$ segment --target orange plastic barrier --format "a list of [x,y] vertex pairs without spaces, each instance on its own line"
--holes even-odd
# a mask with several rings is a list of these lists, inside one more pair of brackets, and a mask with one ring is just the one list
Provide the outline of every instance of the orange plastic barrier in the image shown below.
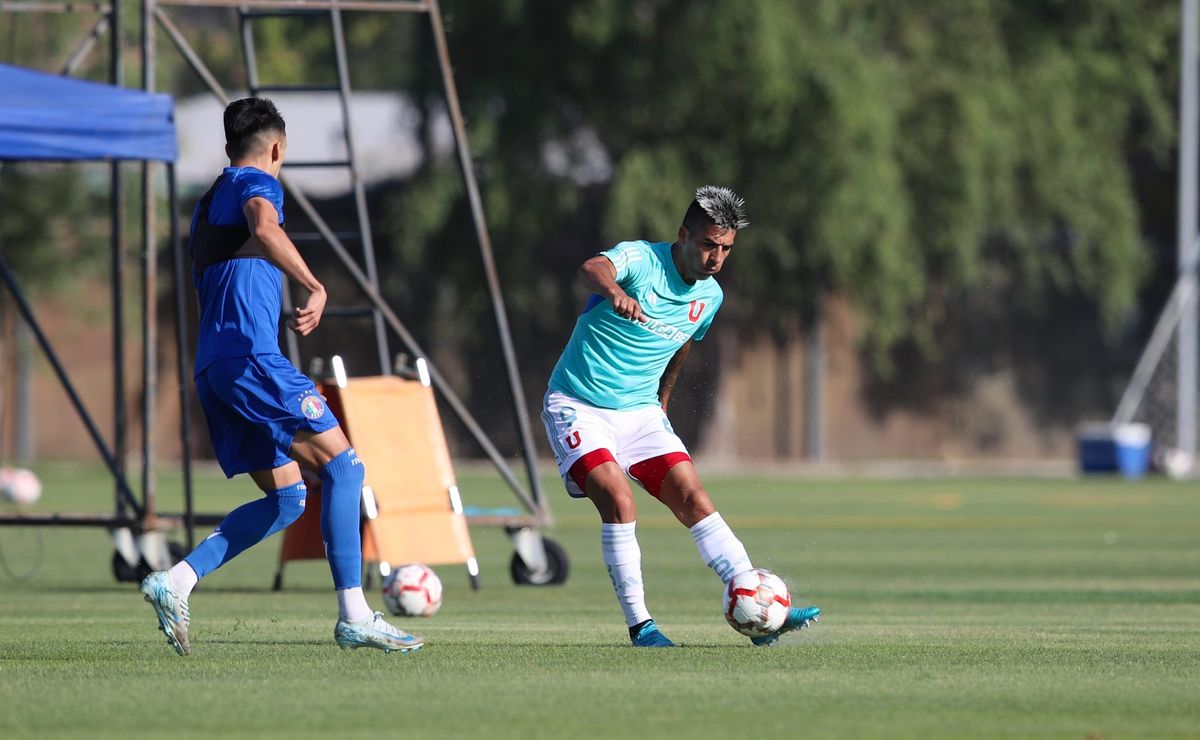
[[[392,376],[351,378],[345,388],[326,382],[320,388],[365,466],[365,488],[370,488],[377,512],[363,523],[363,561],[396,565],[415,561],[430,565],[466,563],[473,580],[478,571],[466,519],[462,513],[454,473],[432,390],[418,381]],[[304,515],[284,532],[279,569],[289,560],[325,558],[319,525],[319,483],[308,477],[310,494]],[[277,575],[276,588],[281,586],[281,577]]]

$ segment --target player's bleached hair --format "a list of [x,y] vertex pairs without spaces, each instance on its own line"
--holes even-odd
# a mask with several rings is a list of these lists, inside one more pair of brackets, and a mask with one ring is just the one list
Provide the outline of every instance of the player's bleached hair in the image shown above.
[[684,220],[684,225],[690,230],[698,227],[698,219],[702,216],[720,229],[737,231],[746,228],[749,224],[746,213],[745,200],[729,188],[711,185],[705,185],[696,190],[695,199],[689,208]]

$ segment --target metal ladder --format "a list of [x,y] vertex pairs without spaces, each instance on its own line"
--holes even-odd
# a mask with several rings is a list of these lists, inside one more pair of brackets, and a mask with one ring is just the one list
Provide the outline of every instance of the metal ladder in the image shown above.
[[[356,229],[332,232],[325,224],[318,223],[313,231],[289,232],[289,237],[302,250],[305,245],[330,242],[330,235],[339,242],[356,241],[360,244],[364,271],[371,286],[378,292],[379,284],[371,228],[363,182],[358,167],[353,138],[350,104],[351,88],[341,10],[336,7],[325,9],[282,8],[276,9],[253,9],[241,4],[238,9],[242,43],[250,94],[255,97],[280,92],[298,92],[322,94],[336,94],[339,100],[346,155],[344,159],[284,161],[284,170],[305,168],[342,169],[349,173],[356,214]],[[262,84],[259,74],[253,28],[256,21],[291,17],[329,19],[337,78],[336,84],[303,84],[281,85]],[[347,307],[327,306],[324,317],[335,318],[371,316],[378,355],[380,374],[387,375],[393,371],[384,317],[377,306]],[[298,338],[293,332],[285,331],[288,354],[292,364],[303,371]],[[289,282],[285,276],[283,288],[283,310],[288,317],[293,309]]]

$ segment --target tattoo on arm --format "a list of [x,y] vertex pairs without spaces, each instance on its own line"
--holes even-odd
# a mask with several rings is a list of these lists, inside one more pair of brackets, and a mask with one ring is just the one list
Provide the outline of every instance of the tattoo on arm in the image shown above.
[[665,411],[673,387],[680,373],[694,340],[689,339],[675,354],[668,363],[660,380],[658,396],[661,405]]

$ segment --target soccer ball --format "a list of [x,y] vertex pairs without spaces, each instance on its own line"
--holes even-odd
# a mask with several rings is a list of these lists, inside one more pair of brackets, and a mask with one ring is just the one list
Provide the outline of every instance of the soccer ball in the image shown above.
[[25,505],[34,503],[40,498],[42,490],[41,483],[34,473],[25,468],[0,468],[0,497],[18,504]]
[[438,611],[442,603],[442,584],[433,570],[422,564],[414,563],[400,566],[386,577],[382,584],[382,595],[385,605],[392,614],[398,616],[431,616]]
[[1194,464],[1193,455],[1182,449],[1170,448],[1163,453],[1161,467],[1168,476],[1177,480],[1186,478],[1192,471]]
[[775,633],[783,626],[789,611],[791,600],[788,588],[781,578],[766,569],[753,569],[739,574],[730,580],[725,589],[723,603],[725,617],[734,630],[749,637],[758,637]]

